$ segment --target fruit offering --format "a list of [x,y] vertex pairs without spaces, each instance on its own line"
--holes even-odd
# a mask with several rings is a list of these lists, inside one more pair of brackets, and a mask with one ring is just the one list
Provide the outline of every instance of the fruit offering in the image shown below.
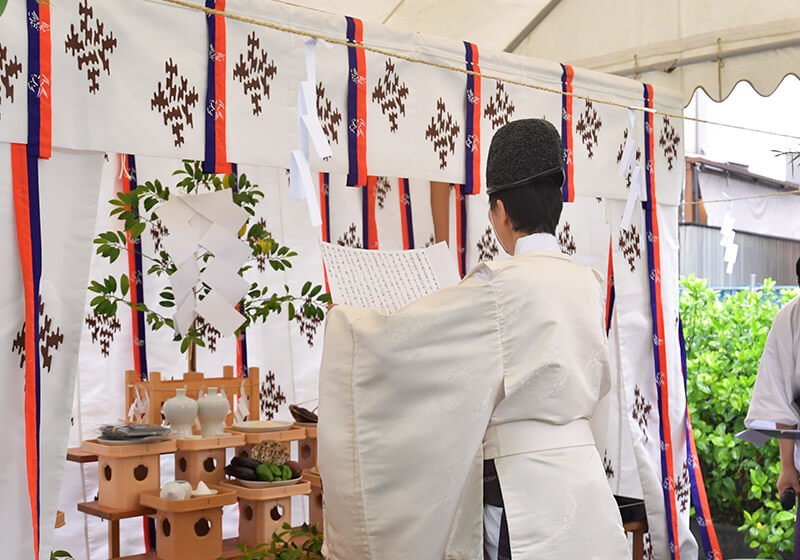
[[[283,458],[283,463],[271,462],[261,462],[255,459],[243,456],[233,458],[230,463],[225,469],[225,473],[230,476],[243,480],[252,481],[275,482],[294,480],[299,478],[302,474],[302,469],[299,463],[295,461],[288,461],[288,455]],[[270,457],[276,457],[271,454]]]

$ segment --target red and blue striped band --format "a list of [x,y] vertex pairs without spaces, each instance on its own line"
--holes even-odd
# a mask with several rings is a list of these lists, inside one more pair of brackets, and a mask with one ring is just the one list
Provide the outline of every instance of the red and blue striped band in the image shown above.
[[467,73],[466,100],[466,131],[465,150],[466,172],[465,179],[465,194],[479,194],[481,185],[480,176],[481,153],[480,148],[481,99],[481,82],[478,47],[475,43],[464,42],[466,54],[466,69],[477,74]]
[[[366,106],[367,101],[366,92],[366,62],[364,49],[352,45],[348,50],[348,85],[347,108],[348,153],[349,165],[346,185],[351,186],[363,186],[367,183],[366,136],[367,131],[366,126],[367,119]],[[363,22],[359,19],[346,16],[347,28],[347,42],[353,45],[363,45]]]
[[[209,41],[205,125],[205,159],[203,163],[203,172],[208,173],[231,173],[231,167],[227,160],[226,129],[226,24],[224,15],[210,13],[206,15]],[[206,0],[205,7],[220,11],[225,11],[225,0]]]
[[[646,228],[652,327],[654,368],[659,410],[659,426],[662,484],[667,522],[667,532],[670,556],[674,560],[680,559],[676,501],[675,490],[671,427],[669,414],[668,365],[666,351],[665,327],[662,294],[660,248],[656,193],[654,158],[654,132],[652,112],[645,112],[645,176],[648,196],[644,206]],[[653,109],[653,89],[651,84],[643,84],[645,108]]]
[[561,125],[563,153],[565,158],[564,165],[564,173],[565,177],[562,189],[564,202],[573,202],[575,197],[574,186],[574,169],[573,146],[572,124],[573,118],[573,100],[572,96],[574,71],[572,66],[561,64],[562,70],[562,106]]
[[28,58],[28,79],[27,83],[28,111],[28,153],[39,158],[50,159],[52,150],[51,67],[51,50],[50,7],[48,2],[33,0],[27,0]]

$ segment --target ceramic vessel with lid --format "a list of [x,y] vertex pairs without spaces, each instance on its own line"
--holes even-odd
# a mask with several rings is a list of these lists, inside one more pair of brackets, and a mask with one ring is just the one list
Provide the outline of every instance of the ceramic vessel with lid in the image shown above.
[[176,396],[169,399],[163,404],[163,411],[174,436],[180,438],[192,437],[192,426],[197,415],[198,411],[198,402],[186,396],[186,388],[181,388],[176,390]]
[[201,433],[203,437],[215,437],[225,435],[224,428],[225,419],[229,411],[229,404],[226,398],[219,394],[216,387],[209,387],[208,394],[198,400],[198,415],[202,425]]

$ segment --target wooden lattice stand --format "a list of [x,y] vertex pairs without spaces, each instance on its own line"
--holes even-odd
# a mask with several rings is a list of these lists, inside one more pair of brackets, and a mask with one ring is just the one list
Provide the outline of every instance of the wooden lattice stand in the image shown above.
[[239,538],[241,542],[251,546],[271,542],[273,533],[280,530],[284,523],[291,521],[291,496],[308,495],[311,490],[310,483],[303,481],[288,486],[265,488],[247,488],[234,481],[223,481],[221,486],[234,492],[238,495],[239,507]]
[[176,479],[185,480],[191,483],[194,488],[201,480],[207,484],[219,484],[224,478],[224,470],[226,458],[226,448],[243,446],[245,442],[244,434],[231,433],[227,435],[213,438],[189,439],[176,439],[176,445],[177,449],[175,453],[175,473]]
[[303,471],[303,479],[309,483],[311,487],[311,492],[309,495],[309,526],[316,525],[318,530],[321,532],[323,531],[323,493],[321,477],[316,471]]
[[167,500],[160,498],[158,491],[146,492],[141,495],[141,504],[156,510],[156,552],[159,560],[215,560],[221,556],[223,551],[222,528],[222,506],[236,503],[236,491],[219,487],[213,487],[219,491],[215,495],[196,497],[185,500]]
[[160,489],[160,454],[175,452],[176,446],[174,439],[156,443],[124,446],[113,446],[100,443],[96,440],[90,440],[83,443],[83,450],[96,454],[98,462],[98,473],[99,483],[98,502],[101,506],[118,509],[131,509],[139,506],[139,496],[144,492]]
[[[238,542],[253,546],[271,542],[273,533],[282,529],[284,523],[291,521],[292,496],[309,495],[310,524],[322,529],[322,484],[316,467],[317,457],[316,427],[295,425],[279,431],[254,433],[243,433],[232,429],[233,415],[228,414],[226,435],[209,438],[170,439],[151,444],[110,445],[94,440],[85,441],[81,447],[68,450],[67,459],[79,463],[98,462],[99,490],[97,501],[78,504],[79,511],[108,520],[109,558],[120,560],[213,560],[239,557]],[[248,488],[233,480],[225,480],[226,449],[233,448],[237,454],[249,453],[251,446],[265,440],[278,441],[291,455],[291,443],[297,441],[298,461],[303,469],[303,479],[294,485]],[[140,421],[161,425],[161,409],[164,402],[176,394],[176,389],[186,387],[188,397],[197,398],[210,387],[223,388],[233,411],[233,397],[241,391],[242,379],[233,377],[233,367],[225,366],[223,378],[207,378],[201,373],[186,373],[183,379],[163,380],[158,372],[152,372],[148,381],[138,382],[133,372],[127,372],[126,409],[130,409],[138,388],[150,394],[150,408]],[[156,550],[120,559],[119,520],[151,514],[156,518]],[[217,494],[173,501],[161,499],[160,455],[174,453],[176,479],[189,481],[195,489],[200,481],[217,490]],[[238,502],[240,515],[238,539],[222,540],[222,506]],[[259,416],[259,374],[257,368],[249,368],[250,377],[244,380],[245,392],[249,400],[249,419],[257,420]]]
[[298,441],[298,460],[303,470],[314,469],[317,465],[317,444],[316,440],[317,436],[317,431],[316,427],[305,427],[306,438]]

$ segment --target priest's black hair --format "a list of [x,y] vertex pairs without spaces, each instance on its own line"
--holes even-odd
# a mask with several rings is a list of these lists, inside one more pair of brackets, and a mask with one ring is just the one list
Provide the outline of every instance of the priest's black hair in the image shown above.
[[495,208],[497,200],[501,200],[510,220],[514,230],[525,234],[540,233],[549,233],[555,235],[556,230],[563,207],[562,182],[562,175],[559,173],[534,179],[526,184],[492,193],[489,197],[491,209]]
[[798,282],[799,287],[800,285],[800,258],[798,258],[796,265],[796,271]]

